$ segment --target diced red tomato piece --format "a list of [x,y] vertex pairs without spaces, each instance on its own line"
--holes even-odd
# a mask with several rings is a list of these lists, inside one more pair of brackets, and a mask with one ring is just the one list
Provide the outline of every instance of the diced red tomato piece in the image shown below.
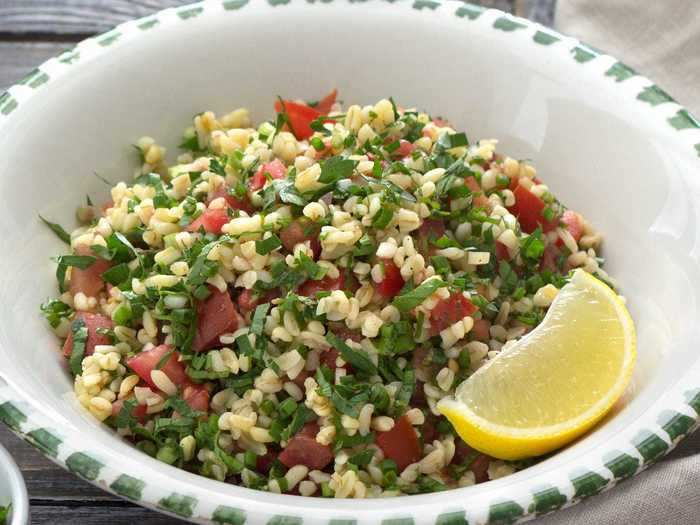
[[246,196],[241,198],[231,195],[225,185],[220,185],[217,189],[211,196],[207,203],[208,204],[212,201],[218,198],[224,198],[229,207],[235,210],[242,210],[251,213],[255,210]]
[[561,250],[554,244],[549,244],[551,245],[546,246],[542,256],[542,259],[540,263],[540,270],[548,270],[557,273],[561,271],[557,264],[557,260],[561,254]]
[[416,381],[416,387],[410,401],[410,405],[414,407],[419,407],[423,408],[428,406],[427,402],[427,398],[424,389],[424,383],[420,381]]
[[320,239],[319,241],[320,226],[317,224],[305,218],[300,218],[292,222],[280,231],[279,236],[284,247],[288,252],[293,252],[295,246],[308,240],[315,258],[319,257],[321,252]]
[[329,368],[334,371],[338,368],[336,362],[337,359],[340,354],[338,350],[334,348],[330,348],[320,353],[320,362],[324,364]]
[[427,417],[426,417],[423,425],[421,425],[420,430],[424,445],[431,444],[435,439],[439,439],[439,433],[437,429],[437,426],[440,418],[434,416],[430,411]]
[[275,101],[275,111],[279,113],[285,110],[294,135],[299,140],[307,139],[313,135],[313,131],[310,126],[312,122],[322,115],[322,112],[307,105],[285,100],[283,109],[281,102]]
[[112,202],[111,198],[110,200],[104,202],[100,208],[102,216],[106,216],[106,211],[114,206],[113,200]]
[[256,191],[264,187],[267,180],[265,173],[270,175],[274,179],[282,179],[286,177],[287,172],[287,168],[278,158],[270,162],[262,164],[250,180],[249,185],[251,191]]
[[450,126],[450,122],[445,119],[439,118],[433,118],[432,122],[437,126],[440,127],[448,127]]
[[489,199],[485,195],[483,190],[479,184],[474,177],[465,177],[465,184],[469,190],[476,194],[473,197],[472,202],[474,207],[481,208],[489,208]]
[[392,459],[397,464],[399,471],[404,470],[407,466],[420,460],[421,456],[421,447],[416,433],[411,424],[404,415],[395,422],[394,428],[386,432],[378,432],[376,438],[376,443],[382,450],[386,458]]
[[401,275],[400,270],[394,262],[390,260],[384,260],[384,276],[383,280],[376,284],[375,287],[377,293],[386,299],[390,299],[397,295],[404,286],[405,282]]
[[487,342],[490,338],[490,332],[491,322],[485,319],[474,319],[474,325],[470,333],[471,333],[474,339],[478,341]]
[[320,291],[331,291],[344,289],[344,279],[342,273],[338,277],[334,279],[327,276],[319,280],[307,280],[299,286],[298,293],[300,295],[308,297],[315,297],[316,293]]
[[268,453],[262,456],[257,456],[256,461],[256,470],[261,473],[267,475],[276,457],[276,454],[272,452],[268,452]]
[[203,385],[191,384],[184,387],[182,395],[183,400],[194,410],[200,411],[205,413],[209,411],[209,392]]
[[399,144],[399,148],[394,151],[394,155],[400,158],[404,158],[408,156],[412,153],[414,149],[414,145],[410,142],[404,139],[400,139]]
[[510,260],[510,255],[508,249],[505,244],[501,243],[500,241],[496,241],[495,246],[495,253],[497,260]]
[[[112,329],[114,325],[111,319],[103,315],[85,312],[78,312],[75,317],[83,320],[86,326],[88,334],[85,350],[85,355],[92,355],[96,345],[107,345],[111,344],[109,338],[105,335],[101,334],[97,332],[97,328]],[[73,344],[73,338],[72,331],[70,330],[63,347],[63,354],[67,359],[72,354]]]
[[583,225],[579,215],[575,212],[571,210],[566,210],[562,215],[560,220],[577,243],[579,241],[583,233]]
[[434,244],[436,240],[444,236],[446,230],[444,221],[437,219],[426,219],[423,222],[417,232],[417,249],[424,257],[427,256],[433,255],[437,249]]
[[164,344],[147,351],[143,351],[127,360],[127,365],[150,387],[155,390],[159,390],[151,378],[151,373],[170,351],[171,353],[170,357],[159,369],[166,374],[173,383],[178,386],[186,385],[190,382],[185,370],[185,364],[179,361],[179,353],[170,346]]
[[443,330],[467,316],[472,314],[477,311],[477,307],[472,304],[461,292],[453,292],[448,299],[441,299],[430,312],[429,317],[431,325],[430,330],[430,334],[434,336]]
[[[138,404],[131,409],[130,415],[133,416],[141,424],[145,423],[146,418],[147,414],[147,405],[143,404]],[[123,399],[117,399],[112,404],[112,416],[115,417],[120,413],[123,407],[124,401]]]
[[299,432],[290,439],[287,445],[279,455],[279,461],[289,468],[298,465],[304,465],[311,469],[323,469],[333,460],[334,456],[330,446],[322,445],[316,441],[315,437],[319,430],[319,426],[315,423],[307,423]]
[[[111,263],[104,259],[97,257],[95,262],[85,269],[81,269],[77,267],[71,267],[71,274],[69,286],[70,293],[74,295],[80,292],[89,297],[96,297],[106,286],[101,274],[110,269]],[[75,250],[75,254],[81,256],[89,256],[96,257],[89,246],[79,245]]]
[[194,221],[187,226],[186,230],[190,232],[198,232],[201,226],[208,233],[220,234],[223,226],[229,222],[229,218],[226,209],[222,208],[217,208],[215,209],[207,209]]
[[479,453],[461,440],[457,440],[455,447],[454,462],[457,464],[461,464],[466,460],[477,454],[475,458],[471,462],[469,466],[470,470],[474,473],[476,482],[479,483],[488,481],[488,469],[491,459],[489,456]]
[[320,100],[315,109],[316,109],[323,114],[328,114],[331,110],[336,101],[337,95],[337,89],[333,89],[330,93]]
[[246,314],[255,310],[256,307],[261,304],[268,303],[277,298],[280,297],[280,290],[278,289],[271,290],[261,295],[250,289],[243,289],[238,296],[237,301],[238,308],[241,314]]
[[235,331],[242,322],[240,314],[236,309],[227,290],[224,293],[213,287],[210,287],[211,294],[205,300],[198,303],[197,330],[192,345],[192,349],[196,352],[204,350],[217,345],[221,334]]
[[528,189],[521,185],[518,185],[513,192],[515,197],[515,204],[508,208],[509,212],[518,217],[522,230],[528,233],[532,233],[539,225],[545,233],[551,231],[557,227],[558,223],[558,218],[548,222],[543,215],[545,204],[542,200]]
[[333,333],[340,339],[343,341],[350,339],[356,342],[360,342],[363,336],[359,331],[350,329],[342,322],[329,322],[328,325],[329,330]]
[[298,386],[303,389],[305,380],[312,375],[307,371],[303,369],[294,379],[289,379]]

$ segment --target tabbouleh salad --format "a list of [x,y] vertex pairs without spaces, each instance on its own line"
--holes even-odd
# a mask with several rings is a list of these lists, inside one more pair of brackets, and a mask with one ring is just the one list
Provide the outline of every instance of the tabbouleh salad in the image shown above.
[[146,136],[137,142],[140,165],[133,179],[111,187],[111,200],[99,208],[90,201],[76,213],[82,226],[69,234],[59,225],[42,219],[71,249],[55,259],[60,295],[40,307],[54,330],[64,340],[63,349],[79,403],[142,451],[166,463],[211,478],[270,492],[341,498],[381,497],[431,492],[466,486],[505,476],[527,464],[494,460],[465,445],[435,405],[472,373],[538,324],[572,268],[581,268],[607,281],[597,253],[602,238],[585,219],[558,202],[530,164],[496,153],[496,140],[472,142],[443,119],[399,106],[390,98],[368,106],[351,105],[343,112],[334,92],[316,103],[277,99],[274,119],[253,127],[246,108],[217,117],[209,111],[197,115],[184,137],[176,165],[165,164],[165,149]]

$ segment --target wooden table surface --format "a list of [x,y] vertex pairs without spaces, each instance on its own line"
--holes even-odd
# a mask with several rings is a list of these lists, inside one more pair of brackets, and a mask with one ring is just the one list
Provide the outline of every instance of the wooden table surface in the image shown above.
[[[88,36],[105,31],[114,25],[132,18],[144,16],[160,9],[188,3],[180,0],[0,0],[0,92],[29,72],[32,68]],[[175,524],[183,522],[140,507],[111,495],[81,480],[54,464],[33,448],[16,437],[0,424],[0,441],[11,453],[23,472],[31,501],[32,524],[71,525],[131,525],[136,522],[146,525]],[[531,18],[548,25],[552,25],[554,0],[483,0],[474,2],[498,8]]]

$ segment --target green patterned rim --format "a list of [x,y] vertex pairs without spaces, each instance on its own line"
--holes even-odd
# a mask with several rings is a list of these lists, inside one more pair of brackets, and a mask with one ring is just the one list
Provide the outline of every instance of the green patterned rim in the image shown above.
[[[70,435],[60,417],[36,406],[32,400],[0,379],[0,419],[13,431],[61,466],[104,489],[136,503],[183,518],[202,522],[233,525],[254,524],[281,525],[354,525],[358,523],[380,523],[384,525],[410,525],[435,521],[435,525],[507,524],[549,513],[611,488],[617,483],[638,473],[661,458],[697,427],[700,416],[700,382],[691,370],[678,383],[675,390],[657,402],[642,418],[630,425],[636,432],[611,446],[569,460],[566,472],[548,473],[547,484],[535,485],[529,477],[522,477],[513,490],[499,492],[508,496],[489,499],[478,496],[486,492],[483,486],[455,490],[446,495],[409,496],[387,500],[357,503],[268,494],[244,488],[225,485],[162,465],[151,469],[150,459],[143,460],[148,476],[136,477],[139,470],[127,461],[116,461],[110,452],[116,446],[81,448],[79,435]],[[375,0],[379,3],[395,4],[397,9],[413,9],[425,16],[457,17],[465,21],[465,30],[474,27],[499,33],[511,33],[521,46],[538,46],[593,71],[595,63],[605,79],[639,104],[639,111],[654,112],[659,121],[694,155],[700,157],[700,122],[663,90],[626,65],[581,42],[529,21],[497,11],[450,0],[443,2],[431,0]],[[214,0],[166,10],[145,18],[125,23],[105,33],[86,40],[41,65],[0,96],[0,122],[17,117],[21,108],[77,64],[109,52],[110,48],[152,34],[163,27],[186,23],[210,13],[224,14],[244,9],[279,9],[296,4],[330,4],[335,0],[267,0],[267,4],[242,0]],[[179,493],[175,479],[186,480],[186,490]],[[351,4],[360,4],[357,9],[368,9],[363,0],[346,0]]]

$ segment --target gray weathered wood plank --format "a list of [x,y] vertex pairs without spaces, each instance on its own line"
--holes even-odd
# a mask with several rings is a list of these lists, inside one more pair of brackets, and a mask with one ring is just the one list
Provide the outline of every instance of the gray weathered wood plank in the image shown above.
[[33,68],[49,58],[57,55],[73,44],[65,42],[0,42],[0,91],[1,91],[24,76]]
[[[3,0],[0,4],[0,33],[17,34],[38,34],[87,35],[104,31],[115,25],[130,19],[147,15],[160,9],[189,3],[189,0],[99,0],[95,1],[81,0]],[[518,14],[530,17],[542,23],[551,24],[553,17],[553,5],[555,0],[483,0],[474,2],[512,12],[517,9]]]

